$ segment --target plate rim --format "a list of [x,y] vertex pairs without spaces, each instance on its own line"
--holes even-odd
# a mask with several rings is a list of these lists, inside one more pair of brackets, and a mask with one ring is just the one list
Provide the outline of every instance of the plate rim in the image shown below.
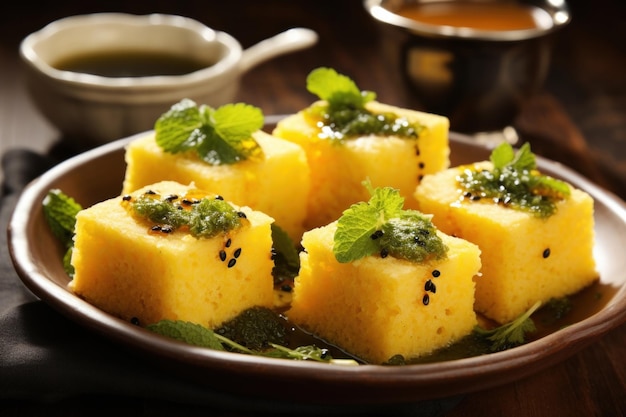
[[[397,366],[365,365],[354,367],[251,356],[235,353],[214,351],[189,345],[159,336],[108,314],[84,301],[48,278],[35,263],[30,253],[27,232],[33,221],[28,214],[43,192],[49,189],[49,184],[62,173],[70,172],[88,161],[122,150],[127,143],[147,131],[88,150],[60,163],[29,183],[20,196],[7,228],[10,256],[18,275],[27,288],[50,306],[82,325],[128,347],[150,353],[155,357],[194,366],[200,369],[253,375],[274,380],[286,378],[297,384],[306,380],[321,381],[337,386],[348,383],[355,384],[367,397],[358,401],[381,401],[368,395],[385,385],[388,393],[392,387],[398,389],[398,394],[385,397],[390,402],[424,400],[470,392],[517,380],[543,369],[572,355],[626,320],[626,281],[601,310],[572,325],[516,348],[480,356],[433,363]],[[538,167],[543,171],[558,172],[560,177],[589,193],[626,223],[626,203],[612,193],[603,189],[565,165],[537,156]],[[489,146],[481,144],[462,134],[450,132],[450,142],[457,142],[489,152]],[[435,390],[446,384],[450,385],[441,396]],[[524,366],[542,359],[542,365]],[[498,376],[498,382],[488,382],[490,376]],[[341,402],[353,403],[357,398],[346,398]],[[503,370],[516,370],[508,376]],[[556,355],[567,350],[569,355]],[[306,401],[308,397],[295,400]],[[476,383],[477,378],[483,382]]]

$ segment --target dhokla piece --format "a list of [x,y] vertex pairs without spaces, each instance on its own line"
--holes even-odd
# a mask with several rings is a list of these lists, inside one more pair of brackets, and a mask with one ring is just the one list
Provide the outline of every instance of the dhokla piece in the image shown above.
[[307,115],[305,109],[280,121],[274,130],[273,135],[293,142],[301,146],[306,152],[311,174],[311,185],[308,200],[308,214],[305,226],[309,229],[327,224],[339,218],[343,211],[354,203],[365,200],[369,197],[362,183],[368,178],[373,187],[390,186],[400,190],[401,195],[406,198],[406,208],[416,208],[413,195],[415,189],[424,175],[448,168],[449,164],[448,119],[442,116],[404,109],[372,101],[365,105],[366,109],[376,114],[391,113],[406,118],[409,123],[416,123],[425,127],[417,139],[412,139],[389,136],[364,135],[354,138],[345,139],[340,142],[319,137],[322,130]]
[[[415,193],[421,211],[432,214],[434,224],[445,233],[463,238],[477,244],[482,252],[482,271],[476,287],[476,310],[499,323],[506,323],[516,318],[538,301],[544,302],[572,294],[589,285],[598,278],[593,256],[594,236],[593,199],[585,192],[572,188],[569,198],[556,202],[556,214],[543,218],[488,201],[463,198],[463,193],[456,180],[464,167],[456,167],[424,178]],[[489,163],[480,163],[481,169],[490,167]]]
[[148,191],[176,202],[215,196],[198,190],[194,187],[167,181],[157,183],[138,190],[128,196],[110,199],[83,210],[76,216],[75,243],[72,259],[75,275],[69,285],[71,290],[90,303],[111,314],[127,320],[138,321],[143,326],[165,319],[189,321],[213,328],[251,306],[272,307],[274,302],[271,251],[271,217],[247,207],[233,207],[245,215],[246,220],[239,228],[208,238],[193,236],[182,227],[170,232],[151,226],[151,222],[131,215],[127,205]]
[[348,263],[338,263],[333,252],[333,238],[337,225],[335,221],[329,225],[306,232],[302,241],[305,251],[301,253],[301,270],[295,281],[294,294],[291,308],[286,314],[292,322],[370,363],[384,363],[397,354],[409,359],[425,355],[450,344],[469,334],[477,323],[473,307],[475,286],[473,278],[480,268],[480,252],[477,246],[463,240],[437,233],[449,248],[447,258],[417,263],[391,257],[370,256]]
[[165,180],[170,180],[185,184],[192,182],[199,188],[220,194],[228,201],[264,212],[274,218],[277,225],[286,231],[294,241],[299,241],[304,230],[304,222],[306,215],[306,202],[309,190],[309,170],[304,150],[297,145],[274,137],[262,131],[257,131],[252,135],[264,152],[262,159],[253,159],[241,161],[234,164],[212,165],[205,163],[195,153],[173,154],[164,152],[156,143],[154,133],[148,134],[133,141],[127,146],[125,158],[127,166],[123,189],[123,193],[128,193],[146,185]]

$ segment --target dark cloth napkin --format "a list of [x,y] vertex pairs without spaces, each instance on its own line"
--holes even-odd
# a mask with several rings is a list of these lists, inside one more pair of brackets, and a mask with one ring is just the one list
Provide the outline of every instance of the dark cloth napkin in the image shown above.
[[171,409],[173,415],[185,415],[189,407],[193,407],[194,415],[218,416],[248,415],[349,415],[440,416],[460,402],[458,398],[390,406],[331,406],[300,404],[256,398],[245,393],[235,394],[208,389],[158,367],[149,359],[133,353],[112,342],[81,327],[36,298],[20,281],[14,269],[8,252],[6,229],[21,190],[33,179],[58,162],[59,158],[40,155],[27,150],[10,150],[1,158],[4,177],[1,199],[2,256],[0,260],[0,399],[1,403],[30,402],[54,404],[70,399],[95,398],[102,405],[111,401],[124,403],[125,399],[150,405],[153,410]]

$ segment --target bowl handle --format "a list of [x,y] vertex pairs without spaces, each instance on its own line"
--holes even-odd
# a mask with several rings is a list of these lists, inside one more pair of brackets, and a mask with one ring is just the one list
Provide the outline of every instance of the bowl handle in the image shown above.
[[244,50],[242,56],[240,67],[241,73],[244,73],[263,62],[280,55],[300,50],[314,45],[318,41],[318,36],[316,32],[310,29],[304,28],[293,28],[266,39]]

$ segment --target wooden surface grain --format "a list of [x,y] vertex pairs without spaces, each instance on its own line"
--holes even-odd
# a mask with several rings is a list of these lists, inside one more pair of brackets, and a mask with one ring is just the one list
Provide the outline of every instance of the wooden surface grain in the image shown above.
[[[46,153],[64,146],[62,135],[40,116],[26,95],[17,50],[20,39],[51,21],[67,15],[98,11],[163,12],[187,15],[235,36],[246,47],[292,26],[310,27],[320,34],[320,42],[314,48],[275,59],[259,66],[244,76],[238,99],[261,107],[265,114],[287,114],[307,106],[314,98],[304,89],[307,72],[318,66],[330,66],[350,76],[363,88],[377,92],[380,101],[404,107],[414,106],[414,100],[397,75],[389,72],[384,62],[377,29],[358,0],[302,2],[279,0],[248,2],[242,0],[183,2],[162,1],[144,2],[101,1],[85,2],[66,0],[42,4],[37,7],[4,2],[0,9],[0,151],[20,146]],[[626,198],[626,56],[623,48],[626,43],[626,8],[620,0],[572,1],[573,22],[558,36],[550,73],[542,92],[527,104],[515,123],[523,141],[529,141],[538,154],[565,164],[622,198]],[[582,351],[539,373],[519,381],[486,391],[468,394],[446,416],[456,417],[467,416],[626,416],[626,325],[622,325]],[[108,415],[138,416],[181,415],[181,407],[152,405],[131,400],[84,398],[50,405],[15,402],[2,405],[6,416],[81,415],[98,405]],[[235,413],[189,407],[184,415],[231,416]]]

